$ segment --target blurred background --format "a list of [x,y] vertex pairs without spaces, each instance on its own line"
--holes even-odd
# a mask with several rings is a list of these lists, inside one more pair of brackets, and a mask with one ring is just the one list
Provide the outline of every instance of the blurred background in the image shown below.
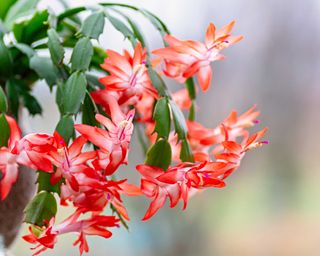
[[[112,238],[107,240],[96,237],[89,239],[90,251],[88,255],[99,256],[111,255],[124,256],[163,256],[186,255],[213,256],[236,255],[243,256],[260,255],[319,255],[320,227],[320,145],[320,57],[319,53],[320,39],[320,0],[271,0],[267,1],[245,0],[128,0],[119,2],[137,5],[153,12],[164,20],[173,34],[182,39],[204,40],[204,33],[209,22],[214,22],[218,28],[235,19],[237,22],[233,34],[246,37],[240,43],[224,51],[226,61],[213,63],[214,80],[211,89],[207,94],[199,93],[198,101],[200,109],[197,120],[209,127],[214,127],[228,115],[231,110],[236,109],[241,113],[256,103],[262,113],[260,129],[267,125],[270,129],[267,136],[271,143],[267,146],[251,152],[244,160],[240,169],[228,179],[226,188],[208,190],[191,199],[186,211],[182,212],[180,208],[170,209],[168,205],[160,210],[156,216],[146,223],[140,221],[149,203],[145,198],[129,199],[127,205],[132,220],[129,233],[124,229],[115,230]],[[43,118],[26,118],[24,123],[26,131],[52,132],[59,118],[58,113],[47,86],[41,83],[36,85],[34,93],[38,96],[44,107]],[[124,176],[130,175],[133,182],[138,182],[138,174],[135,170],[135,164],[143,162],[143,155],[136,140],[132,142],[129,165],[121,169],[119,173]],[[100,40],[103,47],[118,50],[129,46],[118,32],[114,31],[109,24]],[[46,251],[43,255],[78,255],[77,249],[71,246],[76,236],[61,236],[54,252]],[[149,39],[148,43],[150,48],[161,47],[161,40],[157,32],[140,16],[133,14]],[[19,236],[11,249],[13,254],[19,256],[30,255],[29,246]],[[71,5],[94,4],[94,0],[76,1],[69,0]],[[59,7],[44,2],[42,8],[50,7],[58,10]],[[60,218],[64,218],[68,213],[68,209],[59,213]],[[20,232],[26,234],[26,226]]]

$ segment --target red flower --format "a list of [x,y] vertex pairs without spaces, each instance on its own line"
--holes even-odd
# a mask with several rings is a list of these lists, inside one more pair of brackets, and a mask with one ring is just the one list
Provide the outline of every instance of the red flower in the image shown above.
[[30,243],[37,245],[34,249],[40,249],[32,255],[37,255],[49,248],[53,249],[57,240],[57,236],[68,233],[73,232],[79,233],[79,238],[75,241],[74,245],[79,244],[80,256],[84,252],[88,252],[89,248],[86,239],[86,235],[97,235],[106,238],[112,237],[112,233],[106,228],[113,227],[119,227],[119,220],[112,216],[92,215],[89,219],[79,220],[80,215],[82,214],[81,210],[77,210],[77,211],[61,223],[57,225],[54,225],[55,219],[53,218],[51,219],[47,228],[42,229],[42,233],[39,237],[34,233],[34,229],[29,228],[30,234],[23,237],[23,239]]
[[65,204],[66,199],[73,202],[74,206],[81,209],[85,212],[102,212],[109,203],[113,205],[120,215],[122,215],[125,219],[129,220],[129,217],[121,199],[120,195],[123,194],[131,196],[136,196],[141,194],[139,188],[133,185],[125,183],[127,180],[122,180],[118,181],[108,180],[99,172],[91,168],[87,168],[80,173],[75,174],[76,179],[79,184],[79,190],[77,191],[73,190],[71,186],[65,185],[61,185],[61,196],[62,204]]
[[120,164],[126,163],[127,154],[133,130],[133,126],[132,122],[134,117],[134,110],[129,111],[127,115],[122,112],[117,101],[113,96],[109,96],[108,101],[111,114],[111,120],[108,118],[99,114],[96,115],[96,119],[105,126],[107,130],[86,125],[75,125],[76,130],[95,145],[99,147],[101,151],[97,151],[98,159],[99,160],[94,163],[105,170],[105,175],[112,175]]
[[221,153],[216,155],[216,161],[206,161],[198,163],[182,163],[170,168],[165,171],[161,168],[144,165],[139,165],[136,167],[142,176],[141,183],[141,190],[146,196],[151,198],[152,201],[143,219],[146,220],[152,217],[164,204],[167,197],[170,199],[170,206],[171,208],[176,206],[180,199],[184,202],[184,210],[186,207],[188,198],[200,189],[211,187],[221,188],[225,186],[224,179],[226,178],[240,166],[240,161],[248,150],[255,148],[267,143],[266,141],[259,141],[264,135],[267,129],[265,129],[247,138],[246,138],[240,143],[233,141],[224,141],[222,144],[225,150]]
[[169,46],[165,48],[155,50],[153,53],[160,56],[165,61],[166,69],[164,70],[164,74],[175,79],[180,83],[184,83],[186,79],[196,74],[197,74],[199,83],[203,91],[207,91],[210,85],[212,78],[212,71],[210,65],[210,63],[214,61],[221,60],[225,57],[219,53],[220,51],[241,40],[243,36],[231,36],[230,33],[235,23],[234,21],[233,21],[216,33],[214,24],[210,23],[207,29],[205,40],[205,43],[191,40],[182,41],[170,35],[166,35],[165,39]]
[[46,157],[44,153],[51,145],[53,142],[52,138],[48,135],[44,134],[30,134],[21,139],[21,132],[16,122],[12,117],[6,116],[9,125],[10,131],[10,137],[8,143],[8,147],[4,147],[0,148],[0,172],[2,173],[2,177],[0,182],[1,186],[0,191],[1,197],[1,201],[5,199],[9,193],[13,184],[16,182],[18,175],[18,168],[19,164],[24,165],[31,168],[36,169],[42,170],[48,172],[52,172],[52,166],[50,162]]
[[[220,188],[225,186],[224,180],[241,165],[239,164],[248,150],[255,148],[267,143],[267,141],[261,141],[261,139],[267,131],[267,128],[251,136],[246,128],[253,126],[259,113],[255,111],[255,106],[250,110],[238,117],[236,112],[232,112],[230,116],[216,128],[212,129],[204,127],[198,123],[192,122],[188,122],[189,133],[188,137],[196,162],[197,163],[181,163],[166,170],[156,167],[144,165],[138,165],[137,169],[142,176],[141,183],[141,190],[146,196],[151,198],[152,201],[143,219],[146,220],[152,217],[164,204],[167,197],[170,199],[170,207],[175,207],[181,199],[184,203],[185,210],[187,203],[189,197],[199,190],[209,187],[215,187]],[[177,144],[177,137],[170,135],[169,140],[172,147],[173,155],[173,159],[179,162],[180,144]]]
[[166,198],[170,198],[170,207],[172,208],[176,206],[181,199],[184,203],[183,209],[186,208],[189,196],[195,193],[199,189],[207,187],[215,187],[220,188],[226,185],[220,177],[223,172],[227,170],[226,165],[221,163],[209,163],[205,162],[197,164],[189,163],[183,163],[173,167],[171,167],[166,171],[160,168],[144,165],[139,165],[136,167],[142,176],[141,183],[141,190],[146,196],[151,198],[152,201],[145,215],[142,220],[148,220],[164,205]]
[[74,140],[70,147],[67,147],[62,137],[55,131],[54,137],[56,146],[57,147],[50,151],[48,157],[52,164],[56,167],[56,172],[51,176],[50,183],[56,184],[63,176],[73,189],[77,191],[79,189],[79,185],[77,180],[74,175],[74,174],[82,171],[87,168],[86,161],[93,160],[96,156],[96,151],[82,153],[82,148],[88,140],[81,136]]
[[48,152],[55,147],[54,143],[55,143],[53,136],[49,134],[40,134],[32,133],[23,137],[17,144],[16,148],[20,153],[21,157],[25,160],[22,164],[36,170],[44,171],[49,173],[53,172],[53,167],[50,160],[48,158]]
[[12,185],[16,182],[18,175],[18,167],[19,155],[15,148],[16,143],[20,140],[21,136],[21,132],[16,122],[13,118],[6,116],[6,119],[9,125],[10,129],[10,137],[8,143],[8,147],[4,147],[0,148],[0,171],[2,174],[0,181],[0,190],[1,200],[4,200],[8,195],[11,189]]

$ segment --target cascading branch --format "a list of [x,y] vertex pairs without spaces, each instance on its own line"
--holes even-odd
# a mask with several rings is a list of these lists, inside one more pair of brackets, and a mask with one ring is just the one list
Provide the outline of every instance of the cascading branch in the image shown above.
[[[0,146],[1,200],[5,200],[17,179],[20,165],[24,165],[38,172],[38,192],[25,211],[25,222],[30,224],[30,233],[22,238],[34,245],[35,256],[47,249],[53,249],[59,236],[71,232],[79,236],[73,245],[79,245],[80,253],[89,252],[86,235],[96,235],[108,238],[113,234],[109,230],[122,224],[127,228],[129,215],[122,201],[123,196],[138,196],[151,198],[151,203],[142,220],[148,220],[163,206],[168,197],[172,208],[182,201],[185,210],[189,198],[205,188],[221,188],[225,186],[225,179],[240,166],[241,160],[248,151],[268,142],[262,140],[267,128],[251,135],[248,129],[256,124],[259,112],[253,107],[240,116],[234,111],[216,127],[207,128],[195,121],[198,84],[204,93],[209,89],[212,78],[211,62],[222,60],[221,51],[241,40],[242,36],[231,36],[234,21],[218,31],[212,23],[208,26],[204,42],[189,40],[180,40],[172,36],[163,22],[149,11],[123,4],[107,3],[88,8],[84,7],[68,8],[58,15],[48,10],[35,10],[38,0],[4,0],[0,7]],[[52,92],[56,94],[56,101],[61,117],[53,134],[33,133],[22,136],[17,122],[19,107],[26,107],[32,115],[41,114],[41,106],[32,94],[32,85],[43,78],[49,86]],[[116,178],[118,167],[127,164],[128,152],[137,145],[130,145],[132,134],[137,129],[141,144],[146,152],[146,161],[135,168],[141,176],[141,184],[137,186]],[[104,29],[106,20],[133,44],[133,51],[116,52],[110,49],[104,51],[98,40]],[[140,28],[131,17],[126,14],[126,10],[135,11],[149,20],[161,34],[165,47],[150,51]],[[70,204],[75,209],[72,215],[60,223],[55,220],[58,207],[54,194],[60,197],[60,208]],[[163,79],[164,75],[184,85],[182,89],[171,94]],[[82,11],[88,14],[83,21],[77,15]],[[92,143],[91,150],[83,150],[86,143]],[[111,207],[111,216],[104,214],[106,207]],[[65,51],[72,51],[70,60],[65,57]],[[82,116],[81,123],[74,124],[78,115]],[[184,112],[189,113],[188,121],[184,116]],[[40,54],[40,50],[47,52],[47,56]]]

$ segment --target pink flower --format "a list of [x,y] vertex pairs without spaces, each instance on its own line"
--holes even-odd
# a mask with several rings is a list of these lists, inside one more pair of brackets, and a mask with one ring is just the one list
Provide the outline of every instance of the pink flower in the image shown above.
[[155,50],[153,53],[161,57],[165,62],[166,67],[164,71],[164,74],[175,79],[180,83],[184,83],[186,79],[191,77],[197,73],[199,83],[203,91],[207,91],[210,85],[212,78],[212,71],[210,65],[211,62],[224,59],[224,56],[220,54],[220,51],[241,40],[243,36],[231,36],[230,33],[235,23],[234,21],[233,21],[217,32],[213,23],[210,23],[207,29],[205,39],[205,43],[191,40],[182,41],[170,35],[165,36],[165,39],[169,46],[167,47]]

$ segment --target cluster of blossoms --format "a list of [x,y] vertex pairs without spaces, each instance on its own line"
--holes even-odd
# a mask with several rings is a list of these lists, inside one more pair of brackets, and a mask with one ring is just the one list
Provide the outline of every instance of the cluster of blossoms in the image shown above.
[[[54,248],[58,236],[72,231],[78,234],[78,238],[74,244],[79,244],[80,253],[89,252],[86,235],[96,235],[108,238],[113,234],[108,229],[120,226],[120,222],[130,218],[121,198],[123,196],[146,196],[152,200],[142,220],[149,220],[165,203],[168,196],[171,207],[175,207],[179,201],[183,201],[183,210],[187,205],[188,199],[199,191],[209,187],[221,188],[225,186],[225,179],[238,168],[243,157],[251,149],[258,147],[268,142],[261,140],[267,129],[251,135],[247,129],[255,125],[259,114],[254,107],[238,117],[235,111],[215,128],[207,128],[191,119],[186,124],[188,132],[186,139],[193,157],[192,161],[181,161],[183,142],[175,132],[171,130],[167,139],[171,146],[173,164],[166,169],[150,164],[142,164],[135,167],[141,175],[141,186],[136,186],[124,180],[116,180],[114,176],[120,165],[127,163],[130,142],[134,129],[134,122],[144,125],[147,137],[152,145],[160,140],[155,129],[157,124],[153,114],[155,103],[161,97],[151,81],[147,66],[152,65],[156,68],[163,67],[158,74],[172,78],[181,83],[196,75],[201,89],[207,91],[212,80],[211,62],[223,59],[219,51],[239,41],[242,37],[229,35],[235,22],[232,22],[216,33],[213,23],[208,27],[204,43],[189,40],[181,41],[168,34],[164,39],[167,43],[167,47],[153,51],[157,58],[150,60],[145,49],[138,42],[132,55],[126,51],[122,54],[107,49],[107,58],[101,66],[109,74],[100,79],[103,89],[91,92],[91,96],[103,112],[95,115],[100,127],[80,124],[74,126],[79,135],[69,146],[57,132],[53,134],[29,134],[23,137],[15,120],[6,115],[11,131],[8,146],[0,148],[1,200],[5,200],[18,176],[18,166],[22,165],[50,174],[51,184],[60,186],[60,202],[61,206],[72,204],[75,210],[72,215],[57,225],[54,217],[45,221],[43,226],[30,226],[30,234],[23,236],[25,240],[35,245],[36,255],[49,248]],[[170,97],[181,110],[190,109],[193,103],[186,89],[182,89]],[[118,216],[106,216],[102,213],[107,206],[111,206]],[[95,146],[95,150],[90,151],[84,150],[84,145],[89,142]]]

